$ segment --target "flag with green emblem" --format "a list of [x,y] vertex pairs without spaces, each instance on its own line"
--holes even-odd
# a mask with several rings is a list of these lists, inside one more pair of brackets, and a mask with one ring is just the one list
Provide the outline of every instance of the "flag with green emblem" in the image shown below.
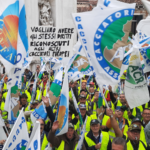
[[62,84],[63,69],[63,68],[62,66],[59,70],[59,71],[56,76],[53,82],[50,87],[49,91],[49,95],[51,103],[51,105],[54,105],[59,98],[60,92],[61,92]]
[[128,66],[126,78],[125,83],[125,96],[131,109],[135,107],[137,107],[146,103],[149,101],[149,94],[146,81],[145,78],[141,63],[140,58],[140,54],[139,49],[135,48],[133,48],[133,53],[132,51],[131,56],[129,60],[129,66]]

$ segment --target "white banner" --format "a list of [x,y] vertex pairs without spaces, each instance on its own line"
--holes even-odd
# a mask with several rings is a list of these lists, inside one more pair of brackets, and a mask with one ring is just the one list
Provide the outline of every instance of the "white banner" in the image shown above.
[[129,61],[129,65],[127,71],[126,79],[125,84],[125,96],[131,109],[135,107],[137,107],[146,103],[149,101],[149,94],[146,81],[144,75],[142,68],[142,66],[140,60],[140,56],[139,49],[135,48],[134,48]]
[[128,36],[130,31],[132,19],[134,12],[135,8],[135,4],[130,4],[126,5],[123,5],[123,7],[118,7],[106,8],[102,10],[100,9],[94,9],[96,10],[90,12],[80,13],[73,14],[73,19],[77,28],[79,37],[84,49],[86,50],[91,60],[91,64],[94,68],[97,76],[101,79],[102,84],[109,85],[109,84],[114,85],[119,82],[120,78],[120,71],[122,64],[122,63],[124,56],[124,49],[120,48],[125,46],[129,44],[127,43],[128,39]]

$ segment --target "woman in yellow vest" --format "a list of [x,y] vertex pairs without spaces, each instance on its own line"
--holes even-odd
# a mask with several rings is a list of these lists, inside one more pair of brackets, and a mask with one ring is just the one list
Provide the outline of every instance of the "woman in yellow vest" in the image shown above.
[[[52,145],[54,147],[58,149],[56,150],[76,150],[79,139],[79,135],[75,132],[74,127],[72,123],[69,123],[68,128],[68,132],[60,136],[55,136],[56,131],[59,127],[59,122],[57,121],[56,120],[53,124],[52,128],[49,133],[48,136],[48,140]],[[82,150],[86,150],[85,146],[84,145],[83,143]]]

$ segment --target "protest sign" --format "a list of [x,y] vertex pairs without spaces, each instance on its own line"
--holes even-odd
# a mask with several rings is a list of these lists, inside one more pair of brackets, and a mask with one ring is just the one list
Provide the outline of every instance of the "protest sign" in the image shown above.
[[72,46],[73,40],[74,28],[59,28],[44,26],[33,26],[29,28],[29,56],[37,57],[41,56],[42,57],[71,57],[72,55]]

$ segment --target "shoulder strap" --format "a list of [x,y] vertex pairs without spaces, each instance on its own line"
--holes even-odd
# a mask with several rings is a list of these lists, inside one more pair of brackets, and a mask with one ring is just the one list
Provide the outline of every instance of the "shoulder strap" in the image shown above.
[[143,145],[145,149],[146,150],[147,148],[143,141],[139,140]]

